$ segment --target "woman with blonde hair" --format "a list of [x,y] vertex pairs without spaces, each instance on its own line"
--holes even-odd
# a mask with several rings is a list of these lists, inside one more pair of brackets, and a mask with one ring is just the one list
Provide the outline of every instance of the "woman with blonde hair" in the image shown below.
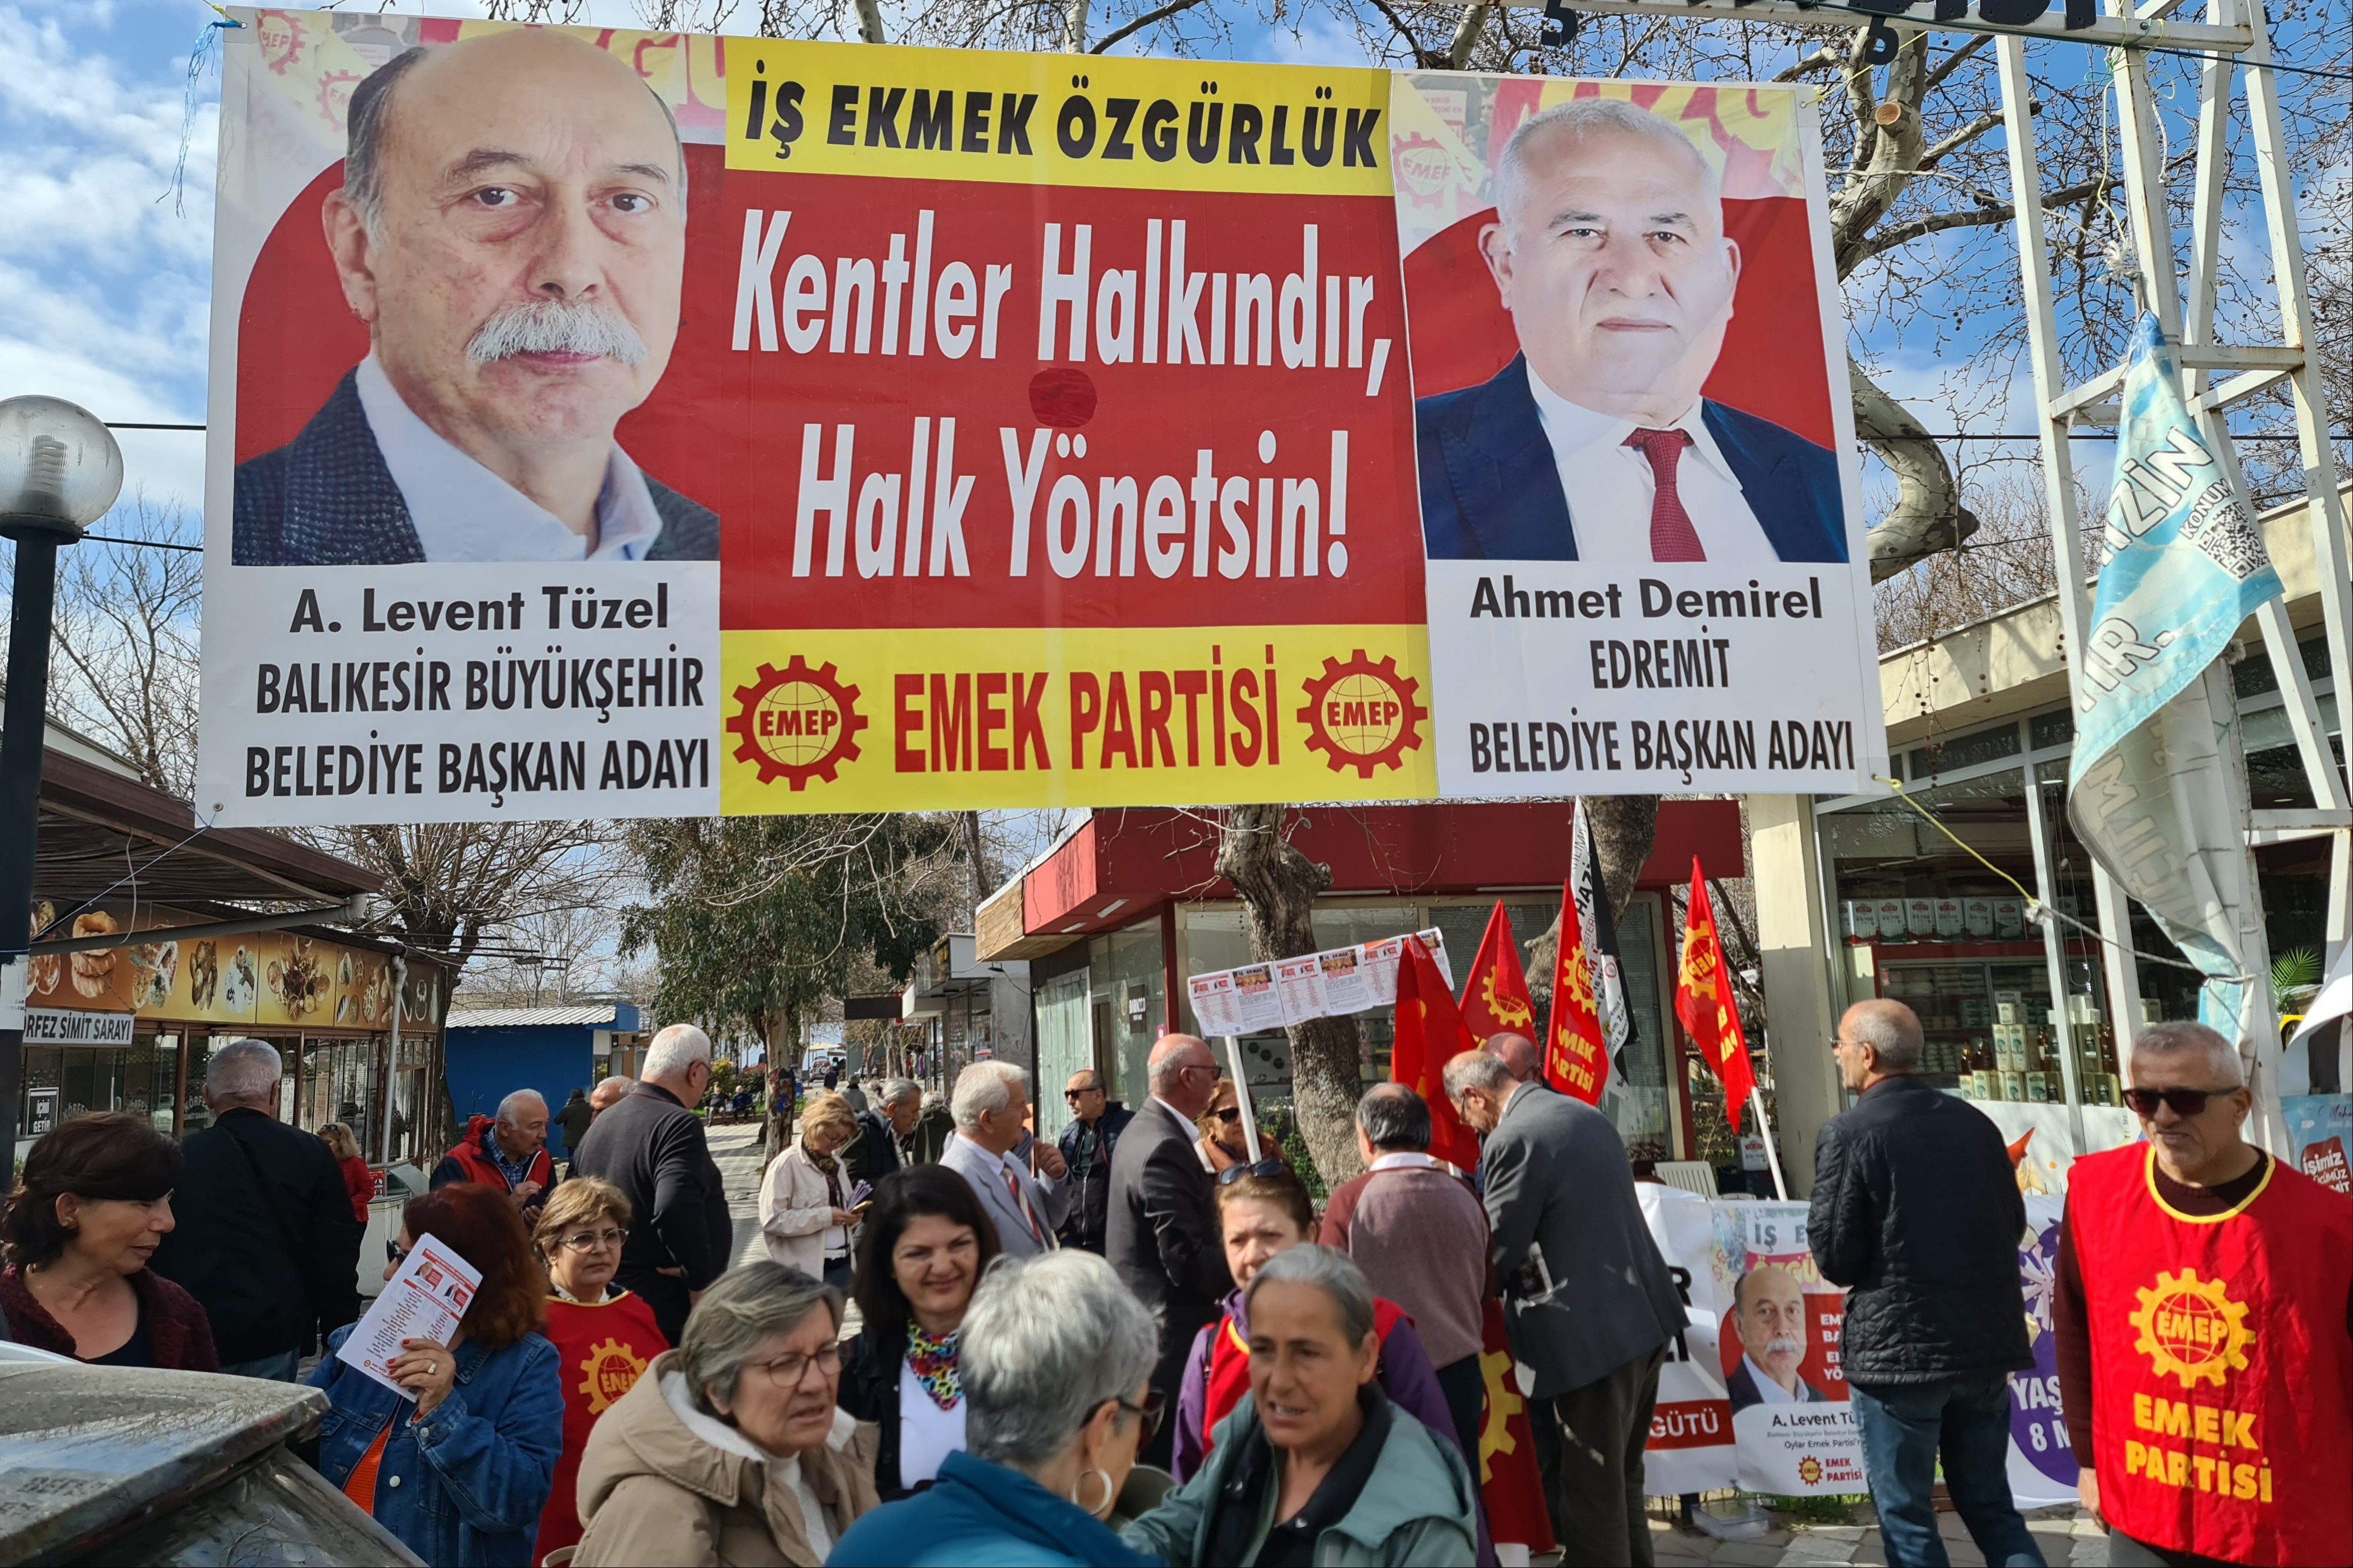
[[[1242,1126],[1240,1100],[1232,1078],[1222,1076],[1217,1081],[1210,1102],[1196,1123],[1200,1134],[1196,1145],[1213,1174],[1220,1174],[1248,1161],[1248,1145]],[[1261,1130],[1261,1150],[1272,1151],[1273,1142],[1270,1133]]]
[[825,1091],[811,1098],[801,1111],[797,1136],[768,1167],[762,1186],[758,1208],[763,1236],[771,1259],[818,1279],[837,1290],[847,1292],[852,1275],[849,1232],[861,1221],[851,1198],[853,1183],[840,1154],[860,1131],[856,1114],[841,1094]]
[[670,1348],[644,1300],[612,1285],[630,1224],[631,1207],[621,1189],[597,1177],[579,1176],[560,1184],[549,1198],[532,1237],[533,1250],[546,1269],[550,1285],[545,1335],[557,1352],[564,1397],[563,1446],[533,1552],[534,1563],[578,1542],[582,1535],[576,1493],[579,1468],[592,1431],[606,1410],[629,1390],[658,1356]]
[[350,1127],[339,1121],[322,1125],[316,1133],[336,1158],[353,1208],[354,1219],[364,1226],[368,1218],[368,1207],[375,1194],[375,1180]]

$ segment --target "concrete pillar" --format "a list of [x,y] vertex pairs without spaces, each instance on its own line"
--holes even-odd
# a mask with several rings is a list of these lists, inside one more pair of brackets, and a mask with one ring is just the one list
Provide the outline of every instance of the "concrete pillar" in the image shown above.
[[1834,1062],[1828,1046],[1837,1017],[1824,944],[1826,927],[1811,797],[1782,795],[1757,795],[1747,797],[1750,868],[1755,892],[1779,1142],[1789,1191],[1794,1198],[1811,1194],[1814,1144],[1820,1127],[1844,1108]]

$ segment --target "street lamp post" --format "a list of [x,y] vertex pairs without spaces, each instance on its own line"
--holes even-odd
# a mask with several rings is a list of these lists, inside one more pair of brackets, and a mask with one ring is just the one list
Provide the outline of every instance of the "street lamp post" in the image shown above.
[[119,447],[104,424],[73,403],[30,395],[0,401],[0,534],[16,542],[4,711],[0,710],[0,1192],[13,1187],[23,1079],[23,1026],[37,831],[58,549],[80,540],[84,528],[105,513],[121,491],[124,469]]

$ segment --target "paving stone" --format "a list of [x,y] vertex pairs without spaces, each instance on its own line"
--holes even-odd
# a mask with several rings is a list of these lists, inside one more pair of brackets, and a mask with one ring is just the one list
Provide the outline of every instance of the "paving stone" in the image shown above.
[[1799,1534],[1784,1550],[1779,1563],[1786,1565],[1836,1565],[1842,1568],[1851,1563],[1858,1542],[1821,1537],[1812,1531]]
[[1711,1563],[1731,1565],[1735,1568],[1772,1568],[1782,1562],[1787,1542],[1760,1541],[1725,1542],[1718,1545],[1708,1560]]

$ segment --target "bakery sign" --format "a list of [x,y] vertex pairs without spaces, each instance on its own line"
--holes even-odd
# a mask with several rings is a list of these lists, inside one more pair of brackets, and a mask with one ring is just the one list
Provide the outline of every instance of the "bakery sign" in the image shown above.
[[29,1008],[26,1009],[23,1038],[25,1045],[127,1047],[133,1042],[134,1015],[128,1013]]

